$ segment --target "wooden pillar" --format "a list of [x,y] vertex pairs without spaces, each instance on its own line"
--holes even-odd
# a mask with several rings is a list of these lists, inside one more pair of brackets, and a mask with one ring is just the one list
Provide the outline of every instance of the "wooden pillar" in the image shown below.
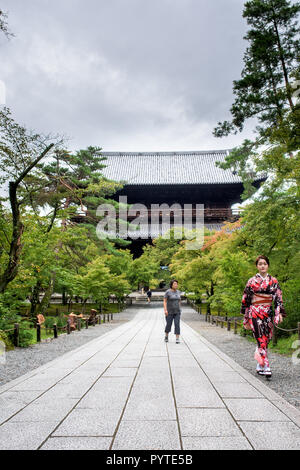
[[53,327],[54,338],[56,339],[58,337],[57,326],[58,325],[54,324]]

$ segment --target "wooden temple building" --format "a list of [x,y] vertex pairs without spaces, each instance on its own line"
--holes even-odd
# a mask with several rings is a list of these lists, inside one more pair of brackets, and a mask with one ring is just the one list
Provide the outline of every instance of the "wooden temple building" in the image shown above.
[[[229,169],[224,170],[216,166],[216,162],[223,162],[230,150],[217,150],[212,151],[160,152],[103,152],[102,156],[107,159],[102,162],[107,166],[101,171],[106,178],[124,183],[124,188],[113,196],[114,200],[119,200],[119,196],[127,196],[128,204],[142,203],[147,207],[149,223],[151,219],[151,205],[165,203],[171,206],[176,203],[180,204],[183,208],[184,204],[204,204],[204,224],[209,229],[219,229],[225,221],[232,220],[236,217],[232,212],[231,205],[241,202],[241,195],[243,191],[243,185],[240,177]],[[150,241],[164,229],[160,225],[155,233],[149,233],[148,240],[137,239],[133,241],[134,251],[140,251],[141,246]],[[254,184],[258,187],[265,178],[257,178]]]

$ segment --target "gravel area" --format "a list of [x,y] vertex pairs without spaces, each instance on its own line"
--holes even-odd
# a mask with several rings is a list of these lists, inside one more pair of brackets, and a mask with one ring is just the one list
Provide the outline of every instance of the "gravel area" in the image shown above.
[[250,342],[238,334],[234,335],[233,331],[228,332],[225,325],[223,329],[205,322],[205,316],[197,314],[194,310],[187,306],[183,306],[182,319],[185,322],[209,341],[247,370],[285,399],[294,406],[300,408],[300,363],[294,365],[291,358],[269,351],[268,355],[272,371],[272,378],[269,382],[263,377],[259,377],[255,370],[257,362],[254,358],[255,343]]
[[65,334],[61,335],[56,339],[45,340],[39,344],[35,344],[26,348],[16,348],[11,351],[7,351],[5,357],[5,364],[0,364],[0,386],[22,375],[27,373],[36,368],[70,351],[75,349],[96,338],[99,337],[133,318],[137,311],[138,306],[133,306],[120,313],[114,315],[114,320],[100,325],[93,326],[89,326],[89,328],[74,332],[69,335]]

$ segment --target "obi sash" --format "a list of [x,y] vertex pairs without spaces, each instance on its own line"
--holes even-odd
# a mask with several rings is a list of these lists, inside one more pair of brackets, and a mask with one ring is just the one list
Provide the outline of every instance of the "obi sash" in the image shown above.
[[268,294],[259,294],[257,293],[253,295],[252,301],[252,305],[256,306],[258,305],[271,306],[272,304],[272,295]]

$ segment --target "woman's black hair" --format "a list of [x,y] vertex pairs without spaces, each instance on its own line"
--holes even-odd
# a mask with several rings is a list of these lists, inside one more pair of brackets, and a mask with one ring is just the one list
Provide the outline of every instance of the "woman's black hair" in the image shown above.
[[172,279],[170,282],[170,288],[172,288],[174,282],[177,282],[178,285],[178,281],[176,279]]
[[261,259],[265,260],[269,267],[270,263],[268,257],[263,255],[259,255],[257,258],[255,263],[257,267],[257,265],[258,263],[260,259]]

